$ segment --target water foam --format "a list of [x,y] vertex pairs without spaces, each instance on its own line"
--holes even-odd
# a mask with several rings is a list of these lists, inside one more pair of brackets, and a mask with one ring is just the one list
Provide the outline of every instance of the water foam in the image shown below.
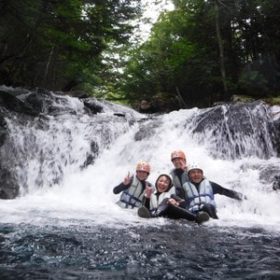
[[[168,172],[173,168],[170,159],[171,150],[180,149],[185,150],[189,162],[194,161],[199,162],[204,169],[207,178],[225,187],[241,192],[247,196],[247,200],[239,202],[223,196],[216,195],[218,210],[219,220],[210,222],[208,226],[257,226],[280,230],[280,216],[279,194],[273,191],[270,186],[260,180],[260,169],[255,167],[272,164],[276,165],[280,163],[279,158],[272,157],[266,161],[255,156],[238,159],[214,159],[207,143],[201,144],[188,130],[186,123],[191,123],[194,116],[198,114],[199,110],[195,108],[191,110],[180,110],[140,123],[136,123],[130,129],[126,128],[116,127],[116,130],[123,130],[122,135],[112,140],[111,144],[106,146],[100,153],[94,164],[82,170],[69,168],[65,174],[64,180],[50,188],[44,184],[41,188],[35,188],[35,180],[33,171],[29,171],[29,184],[33,186],[28,193],[12,201],[1,201],[0,206],[1,215],[0,222],[5,223],[31,223],[38,224],[57,223],[64,225],[79,223],[92,223],[113,226],[125,226],[139,224],[154,225],[158,226],[168,222],[164,219],[144,220],[138,217],[135,210],[123,210],[115,204],[119,196],[112,193],[113,187],[121,182],[128,172],[133,173],[137,160],[146,160],[151,163],[152,171],[149,179],[153,184],[159,173]],[[88,141],[84,140],[85,127],[69,122],[68,127],[72,132],[72,145],[66,153],[71,153],[71,157],[80,164],[79,160],[81,153],[85,153],[88,149]],[[150,130],[150,134],[139,138],[135,141],[135,137],[142,125]],[[36,167],[36,162],[29,162],[30,166]],[[55,161],[62,161],[61,157],[57,157]],[[157,124],[151,127],[153,123]]]

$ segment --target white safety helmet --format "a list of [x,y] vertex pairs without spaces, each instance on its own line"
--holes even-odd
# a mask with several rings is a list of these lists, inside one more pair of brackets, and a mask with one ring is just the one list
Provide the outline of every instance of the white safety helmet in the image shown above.
[[202,167],[198,164],[194,162],[195,163],[190,163],[187,168],[187,170],[188,174],[191,170],[193,170],[197,169],[202,171],[203,173],[203,171]]
[[151,169],[151,168],[149,163],[145,161],[140,161],[137,163],[136,170],[136,171],[140,171],[145,172],[149,174]]

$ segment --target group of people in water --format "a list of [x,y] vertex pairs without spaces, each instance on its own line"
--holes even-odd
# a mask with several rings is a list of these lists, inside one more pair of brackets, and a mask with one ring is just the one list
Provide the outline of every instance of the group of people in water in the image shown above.
[[174,219],[182,218],[200,224],[207,221],[211,218],[218,219],[214,195],[219,194],[238,200],[242,200],[246,197],[238,192],[227,189],[214,182],[210,181],[204,177],[203,169],[199,165],[195,163],[187,165],[186,157],[184,152],[179,149],[171,153],[171,158],[174,168],[169,174],[161,174],[156,180],[155,187],[147,181],[151,169],[149,163],[142,161],[137,163],[136,170],[136,175],[130,176],[129,172],[122,182],[113,189],[114,194],[121,193],[120,198],[117,204],[123,208],[138,208],[138,215],[143,218],[162,217],[166,217]]

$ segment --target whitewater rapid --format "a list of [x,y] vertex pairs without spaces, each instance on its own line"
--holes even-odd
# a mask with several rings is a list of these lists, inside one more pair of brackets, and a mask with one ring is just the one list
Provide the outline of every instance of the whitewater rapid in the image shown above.
[[[38,225],[54,224],[61,226],[94,224],[112,227],[125,227],[129,225],[138,225],[161,226],[169,222],[164,218],[145,220],[138,217],[135,210],[125,210],[120,208],[115,204],[120,195],[113,195],[112,189],[121,182],[128,172],[134,174],[136,163],[140,160],[145,160],[151,163],[152,170],[148,180],[154,183],[158,175],[162,173],[169,173],[172,168],[170,153],[174,150],[181,149],[185,151],[188,162],[197,162],[203,167],[205,176],[210,180],[230,189],[243,193],[248,198],[241,202],[219,195],[215,196],[217,204],[219,220],[212,220],[205,226],[212,227],[260,227],[272,231],[280,232],[280,194],[272,190],[271,184],[262,181],[260,177],[261,168],[270,164],[280,166],[280,159],[272,156],[268,160],[254,156],[237,159],[227,159],[215,158],[211,149],[211,145],[201,143],[188,131],[187,120],[191,123],[193,116],[200,110],[195,108],[190,110],[182,110],[176,111],[144,121],[137,122],[132,126],[118,127],[114,129],[124,131],[100,152],[93,165],[81,170],[71,168],[65,169],[63,181],[56,184],[51,187],[43,185],[38,188],[36,184],[36,161],[30,164],[28,186],[28,192],[21,190],[21,196],[13,200],[0,200],[0,223],[24,223]],[[71,146],[67,145],[65,139],[59,139],[59,128],[55,132],[62,148],[68,153],[70,158],[77,161],[77,165],[81,164],[79,160],[81,154],[85,154],[88,148],[88,142],[84,139],[90,137],[90,129],[80,124],[65,120],[69,130],[76,130]],[[152,125],[151,134],[147,136],[134,139],[144,125],[146,132]],[[42,135],[42,140],[48,145],[48,135]],[[66,159],[58,156],[54,160],[61,161]],[[159,125],[152,126],[155,120]]]

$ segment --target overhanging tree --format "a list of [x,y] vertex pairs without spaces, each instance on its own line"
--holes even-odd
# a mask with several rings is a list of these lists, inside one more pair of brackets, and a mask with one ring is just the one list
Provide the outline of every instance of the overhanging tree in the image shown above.
[[70,89],[77,84],[83,82],[89,82],[96,84],[102,81],[102,52],[114,43],[123,44],[127,42],[132,27],[128,21],[139,14],[139,0],[54,0],[50,1],[36,0],[25,0],[21,1],[11,0],[2,0],[0,6],[0,82],[9,85],[42,86],[54,89]]

